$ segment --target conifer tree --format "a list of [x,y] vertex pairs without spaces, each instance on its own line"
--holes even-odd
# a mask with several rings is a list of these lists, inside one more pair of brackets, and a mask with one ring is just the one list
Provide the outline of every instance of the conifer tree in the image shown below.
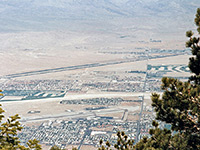
[[[101,146],[98,150],[107,150],[111,149],[126,150],[196,150],[200,149],[200,36],[200,8],[198,8],[195,19],[195,23],[197,27],[198,37],[195,37],[193,31],[187,31],[186,35],[189,39],[186,43],[186,47],[191,48],[192,55],[195,55],[189,59],[189,67],[191,71],[194,75],[191,76],[187,82],[182,82],[177,79],[164,77],[162,81],[161,89],[164,91],[161,97],[158,93],[153,93],[151,98],[152,100],[152,105],[156,112],[156,119],[164,122],[171,125],[171,130],[165,129],[160,129],[158,122],[154,121],[151,124],[155,127],[149,131],[151,138],[143,137],[135,146],[133,140],[128,139],[127,135],[123,132],[117,132],[118,140],[116,144],[112,147],[108,140],[103,146],[103,141],[99,141]],[[12,116],[2,123],[3,115],[4,110],[0,106],[0,149],[5,150],[30,150],[34,149],[37,150],[41,150],[41,146],[39,145],[39,141],[35,140],[31,140],[27,143],[28,147],[22,146],[17,136],[17,131],[21,131],[22,129],[18,120],[20,118],[18,115]],[[54,149],[61,150],[56,145],[50,149]]]
[[[125,150],[196,150],[200,149],[200,36],[200,8],[198,8],[195,19],[195,23],[197,27],[197,38],[192,31],[187,31],[186,35],[189,39],[186,43],[186,47],[191,49],[192,55],[195,55],[189,59],[189,68],[193,74],[189,79],[189,81],[185,82],[179,81],[178,79],[163,77],[162,82],[161,88],[163,92],[162,96],[156,93],[153,93],[151,98],[153,107],[156,112],[156,119],[164,122],[171,125],[171,129],[160,129],[158,122],[154,121],[151,124],[155,127],[149,131],[151,138],[143,137],[134,147],[130,147],[129,143],[125,141],[119,134],[118,139],[117,146],[115,146],[116,149]],[[106,149],[110,149],[110,145],[108,141],[105,146],[102,146],[98,149],[102,150]],[[123,146],[120,144],[123,143]],[[100,144],[102,145],[102,141]]]
[[[39,145],[39,141],[35,139],[33,140],[29,140],[27,144],[29,146],[27,147],[26,147],[20,144],[20,141],[18,137],[17,136],[17,132],[22,130],[22,128],[20,122],[18,121],[20,118],[18,114],[12,116],[5,121],[2,121],[4,117],[3,112],[4,114],[4,110],[0,107],[0,149],[3,150],[41,150],[41,145]],[[2,91],[1,89],[0,92],[0,96],[3,96]],[[1,103],[0,105],[1,107]]]
[[20,144],[19,138],[17,136],[17,132],[22,130],[22,126],[21,128],[20,124],[18,120],[21,118],[17,114],[8,118],[6,122],[2,122],[2,120],[4,117],[4,115],[2,114],[4,111],[1,107],[0,109],[0,143],[0,149],[3,150],[41,150],[41,146],[39,145],[39,141],[35,140],[29,140],[27,144],[29,146],[27,147],[26,147]]
[[[186,32],[186,36],[190,39],[186,42],[186,47],[191,48],[192,55],[194,55],[194,57],[191,57],[189,61],[189,65],[188,65],[192,73],[194,73],[194,75],[190,77],[190,81],[194,81],[194,83],[199,85],[200,83],[200,45],[199,40],[200,42],[200,37],[197,37],[193,36],[194,34],[191,30]],[[199,9],[198,7],[196,16],[195,21],[195,23],[197,27],[198,36],[200,33],[200,7]]]

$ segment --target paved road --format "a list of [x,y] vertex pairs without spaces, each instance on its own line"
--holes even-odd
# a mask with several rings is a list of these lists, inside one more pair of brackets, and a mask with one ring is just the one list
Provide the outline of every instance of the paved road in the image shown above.
[[78,150],[80,150],[82,145],[83,145],[83,143],[87,135],[89,136],[91,131],[90,132],[90,127],[92,126],[88,125],[84,134],[83,139],[82,139],[78,148]]
[[[118,64],[126,63],[130,62],[143,61],[148,59],[143,58],[139,58],[137,59],[129,59],[118,61],[109,62],[105,63],[95,63],[80,65],[64,67],[56,68],[52,69],[48,69],[35,71],[25,72],[21,73],[11,74],[3,76],[0,77],[1,78],[6,78],[8,79],[20,77],[36,75],[43,74],[59,72],[72,70],[83,69],[97,67],[113,65]],[[162,56],[157,56],[147,58],[149,59],[154,59],[159,58],[170,57],[180,55],[184,55],[182,54],[170,54],[172,55]]]
[[[137,122],[137,128],[136,139],[136,143],[138,143],[139,139],[140,132],[141,128],[140,125],[141,127],[141,122],[140,124],[141,120],[143,111],[144,99],[144,95],[143,93],[142,99],[141,108],[138,121]],[[147,55],[146,69],[146,73],[143,87],[143,91],[145,94],[146,90],[146,85],[148,73],[147,70],[148,72],[148,68],[147,68],[149,61],[148,63],[149,59],[149,52],[148,50]]]

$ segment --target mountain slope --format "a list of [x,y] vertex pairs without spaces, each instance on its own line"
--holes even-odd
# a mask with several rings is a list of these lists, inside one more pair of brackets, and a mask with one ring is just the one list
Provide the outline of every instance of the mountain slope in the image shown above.
[[171,0],[169,1],[163,0],[101,0],[39,0],[2,0],[0,3],[0,20],[4,23],[0,25],[0,30],[2,31],[17,30],[15,31],[32,30],[41,30],[45,29],[50,30],[60,28],[64,26],[70,27],[72,22],[76,23],[95,22],[101,22],[105,23],[110,21],[110,19],[117,18],[125,18],[129,19],[139,17],[140,17],[142,21],[144,17],[156,18],[157,16],[158,19],[162,18],[163,20],[171,18],[177,18],[177,20],[186,20],[192,16],[195,12],[197,6],[200,6],[200,0],[194,0],[190,1],[186,0]]

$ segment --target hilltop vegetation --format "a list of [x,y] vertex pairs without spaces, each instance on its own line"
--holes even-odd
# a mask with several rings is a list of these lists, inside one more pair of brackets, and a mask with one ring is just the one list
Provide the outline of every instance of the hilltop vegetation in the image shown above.
[[[136,149],[140,150],[147,149],[157,149],[159,150],[164,149],[168,150],[175,149],[200,149],[200,94],[199,96],[200,90],[200,37],[199,37],[195,37],[193,31],[189,31],[185,34],[189,39],[187,43],[186,42],[186,47],[190,48],[194,56],[190,58],[189,67],[193,74],[187,82],[183,82],[173,78],[163,78],[161,87],[163,91],[162,98],[159,94],[155,93],[152,94],[152,105],[157,113],[156,119],[164,122],[171,125],[171,129],[160,129],[159,124],[155,121],[151,122],[154,128],[149,131],[151,138],[143,137],[135,146],[133,145],[134,141],[129,139],[124,132],[118,133],[118,142],[113,146],[117,149]],[[28,148],[21,145],[19,139],[15,136],[17,135],[17,131],[21,131],[22,128],[18,120],[20,116],[16,115],[11,117],[6,122],[2,122],[0,128],[0,149],[8,149],[12,150],[19,149],[23,149],[27,150],[32,149],[40,150],[41,146],[39,145],[37,140],[29,141]],[[196,15],[195,22],[197,26],[198,36],[199,36],[200,32],[200,8],[199,8]],[[100,141],[101,146],[100,150],[108,149],[112,148],[109,142],[103,143]],[[4,112],[3,109],[0,109],[0,122],[5,117],[1,114]],[[53,149],[60,149],[56,146],[51,148]]]
[[[152,105],[156,112],[156,119],[170,125],[172,129],[160,129],[158,122],[154,121],[151,124],[155,127],[149,131],[151,138],[144,137],[133,147],[133,140],[128,140],[128,138],[123,132],[118,134],[118,141],[114,148],[122,150],[129,150],[133,149],[140,150],[174,150],[172,149],[181,150],[193,150],[200,149],[200,65],[200,37],[195,37],[193,31],[187,31],[186,35],[189,39],[186,43],[186,47],[190,48],[192,53],[194,56],[190,58],[189,65],[190,70],[194,75],[189,78],[189,81],[183,82],[173,78],[168,78],[166,77],[162,78],[162,82],[161,89],[164,91],[161,97],[158,93],[152,93]],[[197,27],[198,35],[200,34],[200,8],[198,8],[195,20],[195,23]],[[102,142],[99,143],[103,146],[99,150],[109,149],[110,145],[108,141],[105,146],[102,145]]]

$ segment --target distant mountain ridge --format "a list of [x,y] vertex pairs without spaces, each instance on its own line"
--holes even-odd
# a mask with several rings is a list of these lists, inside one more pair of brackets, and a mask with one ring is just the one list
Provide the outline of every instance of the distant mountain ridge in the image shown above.
[[200,7],[200,0],[169,0],[171,1],[163,0],[0,0],[0,20],[4,23],[0,25],[0,31],[14,30],[15,29],[20,31],[23,30],[31,30],[33,26],[36,30],[44,27],[45,29],[44,24],[51,26],[55,26],[59,26],[59,22],[72,21],[81,21],[86,19],[94,21],[95,20],[108,20],[111,18],[120,18],[149,17],[173,17],[182,18],[187,17],[193,15],[199,5]]

